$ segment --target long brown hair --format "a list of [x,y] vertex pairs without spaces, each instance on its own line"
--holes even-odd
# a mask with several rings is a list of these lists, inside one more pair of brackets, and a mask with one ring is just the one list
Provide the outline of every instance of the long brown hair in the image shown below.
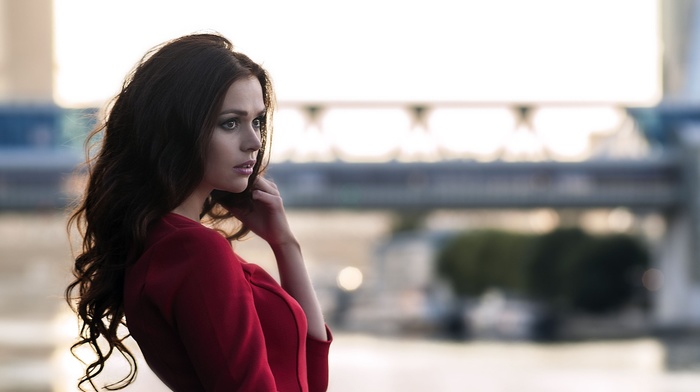
[[[158,46],[149,51],[127,77],[119,94],[114,98],[105,118],[90,134],[86,143],[88,181],[83,197],[77,204],[68,221],[68,229],[76,227],[82,238],[82,245],[73,267],[74,280],[65,291],[66,299],[77,314],[81,323],[80,338],[71,348],[75,356],[75,348],[88,344],[96,354],[98,359],[86,366],[85,373],[78,384],[82,391],[85,382],[97,391],[94,380],[104,369],[105,363],[116,349],[131,366],[129,373],[119,381],[105,386],[109,390],[121,389],[132,383],[136,377],[137,365],[134,356],[123,343],[128,336],[118,336],[119,325],[124,325],[123,289],[125,268],[142,254],[149,225],[182,203],[202,180],[207,149],[225,93],[234,81],[253,76],[260,82],[267,111],[261,132],[262,145],[249,184],[253,182],[262,169],[274,105],[274,96],[270,79],[264,69],[243,54],[235,51],[230,41],[218,34],[196,34],[182,37]],[[243,206],[250,204],[250,189],[240,194],[213,193],[202,208],[202,217],[206,215],[216,225],[229,217],[221,204]],[[233,233],[225,233],[230,240],[239,238],[249,231],[240,225]]]

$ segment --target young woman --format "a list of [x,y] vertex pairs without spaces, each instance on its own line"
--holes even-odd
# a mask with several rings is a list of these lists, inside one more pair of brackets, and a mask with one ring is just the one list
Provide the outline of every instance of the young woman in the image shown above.
[[[261,175],[270,131],[274,97],[269,77],[261,67],[234,49],[229,41],[216,34],[197,34],[176,39],[151,50],[131,73],[112,104],[105,122],[89,138],[101,142],[97,154],[88,162],[89,179],[85,195],[71,217],[69,226],[77,225],[82,236],[82,249],[74,264],[75,279],[66,290],[67,300],[74,305],[82,325],[81,338],[74,346],[89,345],[98,356],[79,383],[97,389],[94,381],[115,349],[130,362],[130,374],[109,387],[120,390],[136,378],[136,361],[125,344],[119,324],[125,324],[154,372],[173,391],[321,391],[327,388],[329,336],[297,242],[290,230],[277,186]],[[230,243],[251,231],[266,240],[276,257],[281,285],[257,265],[247,263],[234,253]]]

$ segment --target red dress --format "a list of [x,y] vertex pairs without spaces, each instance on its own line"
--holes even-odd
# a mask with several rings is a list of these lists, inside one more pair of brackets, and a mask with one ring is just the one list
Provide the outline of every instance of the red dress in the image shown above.
[[170,213],[154,224],[149,230],[145,253],[125,272],[124,305],[128,327],[152,370],[173,391],[326,391],[328,381],[328,352],[330,341],[321,341],[307,336],[307,322],[302,308],[270,275],[257,265],[246,263],[234,253],[228,241],[219,233],[187,218]]

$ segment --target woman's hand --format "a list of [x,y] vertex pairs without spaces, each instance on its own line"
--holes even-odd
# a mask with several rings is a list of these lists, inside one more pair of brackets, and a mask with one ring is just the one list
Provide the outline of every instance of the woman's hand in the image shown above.
[[291,232],[283,205],[282,199],[276,185],[271,181],[259,176],[253,186],[252,192],[253,206],[252,210],[230,209],[231,213],[257,235],[268,242],[274,252],[280,276],[281,285],[301,306],[307,316],[309,336],[324,341],[328,339],[321,309],[306,269],[299,244]]
[[297,242],[291,231],[286,216],[282,199],[276,184],[270,180],[259,176],[253,185],[252,193],[253,205],[252,210],[232,209],[229,211],[253,232],[273,246]]

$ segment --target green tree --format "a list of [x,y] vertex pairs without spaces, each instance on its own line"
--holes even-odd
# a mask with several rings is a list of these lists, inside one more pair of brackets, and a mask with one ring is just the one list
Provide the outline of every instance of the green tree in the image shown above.
[[618,309],[631,301],[644,292],[641,286],[641,276],[643,271],[649,267],[650,259],[648,252],[638,240],[626,235],[612,235],[596,238],[595,242],[584,248],[578,259],[571,267],[569,283],[566,288],[565,294],[570,300],[573,308],[595,313],[609,312]]
[[494,230],[486,230],[463,233],[446,242],[438,254],[436,266],[438,275],[444,278],[451,286],[455,294],[462,296],[477,296],[494,287],[529,296],[542,302],[557,310],[569,309],[597,313],[615,310],[641,296],[642,303],[646,292],[641,288],[641,273],[649,267],[650,257],[644,245],[633,237],[626,235],[591,236],[579,228],[558,229],[540,236]]
[[524,290],[526,286],[523,256],[527,254],[531,236],[523,234],[492,230],[485,230],[461,234],[448,241],[439,253],[437,261],[437,271],[439,275],[448,281],[457,295],[464,296],[472,296],[479,295],[489,288],[496,287],[519,292]]
[[525,261],[527,277],[527,293],[533,297],[556,307],[561,307],[569,305],[570,301],[566,294],[571,278],[571,265],[577,264],[583,248],[593,241],[592,237],[579,228],[561,228],[533,238],[533,242]]

